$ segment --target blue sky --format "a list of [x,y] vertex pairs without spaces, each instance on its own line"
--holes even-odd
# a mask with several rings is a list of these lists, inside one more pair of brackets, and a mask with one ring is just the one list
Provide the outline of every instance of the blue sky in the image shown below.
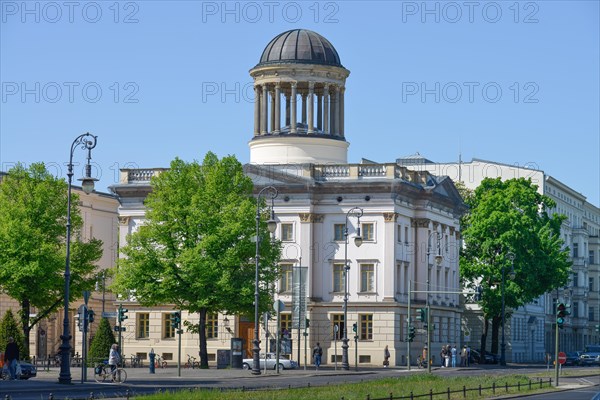
[[[351,71],[346,87],[346,136],[350,143],[349,162],[359,162],[362,157],[385,163],[418,151],[431,160],[443,162],[476,157],[509,164],[535,166],[587,196],[591,204],[600,205],[599,46],[599,6],[597,1],[472,2],[400,1],[283,2],[143,1],[53,2],[1,0],[0,73],[2,96],[0,103],[0,168],[5,172],[17,162],[44,161],[58,173],[65,177],[70,145],[76,136],[89,131],[99,137],[92,155],[101,191],[117,181],[119,167],[167,167],[173,158],[202,159],[208,150],[222,156],[233,153],[243,162],[249,162],[248,141],[252,138],[253,116],[251,81],[248,71],[256,64],[269,39],[288,29],[303,28],[314,30],[329,39],[339,52],[343,65]],[[84,151],[77,151],[74,160],[84,163]]]

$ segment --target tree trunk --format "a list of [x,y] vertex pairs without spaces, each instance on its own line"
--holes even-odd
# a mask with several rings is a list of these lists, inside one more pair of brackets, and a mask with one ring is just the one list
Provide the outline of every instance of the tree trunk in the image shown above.
[[209,369],[208,362],[207,344],[206,331],[206,323],[207,309],[202,307],[199,312],[200,319],[199,320],[199,329],[200,355],[200,368],[205,369]]
[[19,355],[22,359],[26,359],[30,356],[29,341],[29,337],[31,329],[29,324],[30,306],[30,301],[27,299],[22,299],[21,304],[20,317],[24,335],[23,349],[25,349],[24,354]]
[[499,354],[499,329],[501,326],[501,316],[496,316],[492,318],[492,337],[491,352],[494,354]]
[[484,314],[484,327],[483,332],[481,338],[480,357],[481,357],[479,361],[480,364],[484,364],[485,360],[486,344],[489,326],[489,321]]

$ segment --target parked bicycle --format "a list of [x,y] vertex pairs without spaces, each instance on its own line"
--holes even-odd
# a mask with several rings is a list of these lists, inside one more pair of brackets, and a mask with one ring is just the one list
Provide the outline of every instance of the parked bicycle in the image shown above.
[[105,363],[100,364],[94,368],[94,378],[97,382],[102,383],[107,382],[120,383],[124,383],[127,379],[127,374],[125,370],[120,367],[116,368],[114,372],[111,372],[111,369],[107,362],[103,362]]
[[142,367],[141,366],[141,360],[139,356],[135,355],[132,354],[130,360],[130,364],[132,368]]
[[196,358],[191,356],[188,353],[188,359],[185,365],[185,368],[191,368],[189,367],[193,368],[191,369],[200,368],[200,364],[197,360],[196,362]]
[[155,360],[155,368],[167,368],[167,361],[165,361],[162,357],[157,354]]

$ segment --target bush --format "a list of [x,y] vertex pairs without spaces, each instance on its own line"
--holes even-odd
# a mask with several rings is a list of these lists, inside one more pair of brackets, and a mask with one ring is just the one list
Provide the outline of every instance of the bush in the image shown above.
[[91,343],[88,355],[88,366],[94,366],[101,360],[108,359],[109,354],[112,344],[116,343],[115,337],[107,318],[102,318],[95,335]]

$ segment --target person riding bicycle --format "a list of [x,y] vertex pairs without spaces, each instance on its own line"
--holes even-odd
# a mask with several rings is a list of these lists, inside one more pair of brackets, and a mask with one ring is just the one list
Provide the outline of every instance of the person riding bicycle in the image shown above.
[[108,364],[111,368],[111,373],[115,374],[114,373],[117,368],[117,367],[121,360],[118,349],[118,344],[114,343],[111,347],[109,355]]

